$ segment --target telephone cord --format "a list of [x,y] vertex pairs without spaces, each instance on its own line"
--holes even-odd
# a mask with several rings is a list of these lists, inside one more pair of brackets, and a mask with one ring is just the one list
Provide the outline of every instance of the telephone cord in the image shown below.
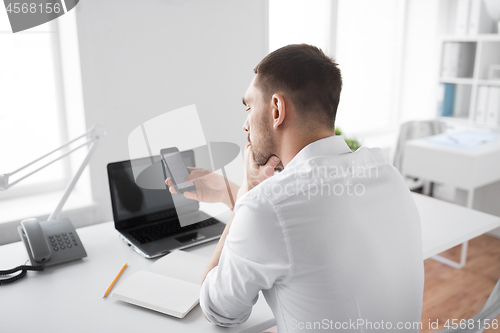
[[26,274],[28,270],[33,271],[43,271],[45,267],[45,263],[43,261],[42,264],[37,266],[23,265],[18,266],[12,269],[6,270],[0,270],[0,276],[4,276],[13,274],[17,272],[17,270],[21,272],[17,275],[7,278],[0,278],[0,285],[5,285],[16,281],[26,276]]

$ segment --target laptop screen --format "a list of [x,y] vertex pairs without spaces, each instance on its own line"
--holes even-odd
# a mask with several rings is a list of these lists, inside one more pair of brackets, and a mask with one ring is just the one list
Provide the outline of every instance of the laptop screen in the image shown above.
[[[108,164],[108,175],[114,220],[116,229],[131,228],[158,221],[177,217],[172,195],[165,184],[165,180],[167,175],[164,167],[159,155],[148,158],[136,159],[132,161],[125,161],[112,163]],[[134,174],[132,168],[132,163],[135,169],[142,166],[147,174],[147,181],[153,183],[155,186],[138,186],[134,178]],[[195,211],[199,207],[198,202],[181,197],[175,201],[182,200],[183,205],[189,209]],[[194,159],[193,154],[183,153],[183,157],[185,164],[194,166]]]

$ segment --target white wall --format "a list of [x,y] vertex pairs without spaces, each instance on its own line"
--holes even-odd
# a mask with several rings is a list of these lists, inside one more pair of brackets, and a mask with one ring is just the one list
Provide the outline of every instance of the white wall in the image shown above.
[[86,125],[101,124],[109,134],[98,148],[90,164],[93,197],[100,203],[96,218],[98,222],[112,219],[106,171],[106,165],[110,162],[128,159],[127,139],[130,132],[142,123],[163,113],[191,104],[196,104],[207,141],[229,141],[244,146],[247,137],[242,129],[245,115],[241,100],[253,75],[253,67],[267,54],[268,40],[268,5],[266,0],[249,1],[219,0],[213,1],[191,0],[156,0],[144,1],[122,0],[88,0],[80,2],[76,8]]

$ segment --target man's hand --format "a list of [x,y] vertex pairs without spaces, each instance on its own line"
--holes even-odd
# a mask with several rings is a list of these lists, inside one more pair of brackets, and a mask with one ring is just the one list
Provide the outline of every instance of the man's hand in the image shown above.
[[271,156],[268,160],[265,165],[260,166],[255,162],[252,148],[250,144],[245,146],[244,163],[244,178],[243,183],[241,187],[238,192],[238,198],[259,184],[266,179],[270,177],[274,174],[275,169],[278,165],[280,163],[280,159],[276,156]]
[[[230,209],[234,208],[232,204],[226,182],[223,176],[209,170],[200,168],[194,168],[188,167],[190,174],[185,179],[186,182],[193,181],[196,187],[196,192],[184,192],[183,194],[186,198],[202,202],[211,203],[221,202],[226,204]],[[228,181],[231,193],[234,199],[239,190],[239,186],[231,181]],[[171,178],[166,178],[165,184],[170,186],[169,191],[172,193],[177,193]]]

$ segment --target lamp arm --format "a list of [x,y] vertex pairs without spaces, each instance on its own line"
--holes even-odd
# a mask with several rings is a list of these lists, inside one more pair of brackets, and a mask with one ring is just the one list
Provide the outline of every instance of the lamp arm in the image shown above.
[[[25,165],[12,172],[4,174],[0,174],[0,191],[6,190],[21,181],[42,169],[48,166],[62,158],[66,156],[85,145],[89,144],[93,139],[89,140],[83,144],[64,154],[54,160],[49,162],[12,183],[9,184],[9,178],[15,174],[21,171],[37,162],[54,153],[62,149],[81,138],[90,134],[93,135],[97,130],[96,124],[91,127],[85,133],[74,139],[66,143],[44,155]],[[105,131],[101,130],[104,134],[105,136]]]
[[[32,175],[33,174],[46,167],[63,158],[68,155],[82,147],[87,145],[93,141],[89,140],[84,143],[66,153],[51,161],[33,171],[22,177],[18,179],[14,182],[9,184],[7,188],[13,186]],[[12,174],[7,174],[8,177]]]
[[55,209],[50,215],[47,220],[48,221],[57,219],[57,218],[61,211],[68,198],[76,184],[83,171],[89,162],[96,148],[99,141],[102,137],[106,135],[105,130],[99,130],[93,126],[92,131],[92,137],[88,142],[92,142],[90,147],[82,163],[76,173],[73,177],[71,181],[67,186],[63,195],[63,196]]
[[[6,174],[6,175],[11,176],[28,167],[42,159],[60,150],[74,142],[83,137],[86,136],[93,131],[94,131],[95,126],[92,126],[88,131],[76,138],[66,143],[46,154],[38,158],[24,166],[12,172]],[[46,165],[47,166],[52,163],[52,162]],[[12,183],[9,187],[14,185]],[[62,156],[59,159],[66,155],[66,154]],[[75,149],[73,150],[75,150],[79,148],[79,147]],[[25,178],[24,176],[23,179]]]

